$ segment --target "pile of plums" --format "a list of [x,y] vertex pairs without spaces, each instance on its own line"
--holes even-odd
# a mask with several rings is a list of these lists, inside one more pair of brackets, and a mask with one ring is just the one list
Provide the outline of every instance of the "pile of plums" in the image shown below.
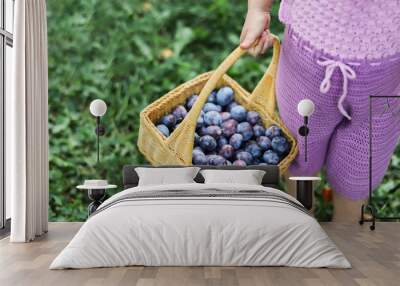
[[[255,111],[248,111],[242,106],[234,101],[234,91],[229,86],[224,86],[218,90],[214,90],[209,96],[197,120],[192,161],[193,165],[236,165],[240,166],[253,165],[277,165],[289,152],[291,147],[287,139],[280,128],[276,125],[272,125],[267,128],[263,126],[259,113]],[[158,129],[166,138],[180,124],[196,101],[199,96],[195,94],[188,98],[185,105],[176,106],[171,113],[162,117],[157,124]]]

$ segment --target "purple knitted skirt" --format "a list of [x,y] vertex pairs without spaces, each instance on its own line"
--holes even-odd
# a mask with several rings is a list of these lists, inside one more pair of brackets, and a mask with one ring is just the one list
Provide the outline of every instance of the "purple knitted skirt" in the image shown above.
[[[289,169],[293,175],[311,175],[317,173],[325,164],[327,173],[327,178],[334,191],[354,200],[365,199],[369,194],[369,95],[385,96],[394,95],[400,95],[400,54],[385,59],[376,64],[368,61],[346,61],[313,49],[308,43],[304,42],[293,32],[287,27],[282,48],[278,70],[277,83],[277,94],[280,116],[292,133],[297,138],[299,146],[299,154]],[[400,99],[392,99],[388,100],[381,98],[373,101],[372,131],[372,183],[374,188],[380,183],[386,171],[400,134]],[[308,161],[304,162],[304,138],[298,135],[298,128],[303,124],[303,118],[297,113],[297,105],[299,101],[306,98],[311,99],[315,105],[315,112],[310,118],[309,124],[310,132],[308,139]]]

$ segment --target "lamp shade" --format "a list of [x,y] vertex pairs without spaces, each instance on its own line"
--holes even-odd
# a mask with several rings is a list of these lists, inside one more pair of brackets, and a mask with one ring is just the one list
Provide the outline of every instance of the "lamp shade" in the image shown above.
[[298,104],[298,108],[297,106],[298,112],[299,114],[304,117],[307,117],[312,115],[314,111],[315,107],[314,102],[309,99],[302,99]]
[[96,117],[100,117],[104,115],[105,114],[107,110],[107,106],[105,102],[104,101],[100,99],[95,99],[97,100],[93,100],[90,105],[90,111],[92,115]]

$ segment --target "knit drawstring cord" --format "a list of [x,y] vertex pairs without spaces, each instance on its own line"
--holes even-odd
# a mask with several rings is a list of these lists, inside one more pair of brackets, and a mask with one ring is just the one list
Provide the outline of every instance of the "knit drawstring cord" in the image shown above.
[[330,90],[331,84],[331,78],[335,69],[339,68],[342,74],[343,78],[342,94],[338,101],[338,108],[342,115],[346,117],[347,119],[351,120],[351,118],[344,108],[342,103],[345,101],[348,91],[348,80],[352,80],[356,79],[356,74],[354,70],[348,65],[341,62],[328,59],[329,60],[319,61],[317,63],[325,68],[325,76],[320,85],[320,92],[326,94]]

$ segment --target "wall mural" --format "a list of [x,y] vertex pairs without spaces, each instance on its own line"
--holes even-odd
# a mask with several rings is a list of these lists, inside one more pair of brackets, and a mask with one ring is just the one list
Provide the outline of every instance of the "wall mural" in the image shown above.
[[[295,138],[301,125],[309,123],[309,133],[313,133],[313,117],[306,119],[299,115],[297,109],[292,112],[296,118],[296,125],[286,126],[274,112],[275,89],[270,80],[262,79],[263,91],[268,90],[271,96],[251,96],[242,90],[253,91],[269,66],[272,79],[276,70],[272,49],[260,58],[230,54],[238,45],[248,1],[141,1],[135,0],[113,1],[70,1],[48,1],[49,102],[50,168],[50,220],[81,221],[86,220],[88,200],[86,192],[75,187],[87,179],[105,179],[121,188],[123,166],[127,164],[167,163],[227,165],[274,164],[285,172],[298,152]],[[395,216],[400,214],[400,193],[396,192],[399,184],[400,150],[397,146],[383,180],[372,198],[382,216]],[[322,168],[322,181],[316,191],[316,216],[321,220],[330,220],[332,215],[332,188],[326,180],[326,172]],[[228,75],[210,85],[203,97],[200,91],[211,75],[203,73],[218,68],[225,58],[232,58],[235,62],[229,70]],[[270,30],[282,40],[285,27],[278,20],[279,1],[274,1]],[[88,107],[94,99],[103,99],[108,109],[97,122]],[[307,154],[311,161],[317,152],[310,141]],[[335,68],[324,61],[325,70]],[[161,152],[160,144],[172,152]],[[308,136],[298,141],[302,147]],[[186,82],[184,90],[175,88]],[[286,111],[282,111],[283,120],[289,115]],[[330,81],[328,72],[323,76]]]

